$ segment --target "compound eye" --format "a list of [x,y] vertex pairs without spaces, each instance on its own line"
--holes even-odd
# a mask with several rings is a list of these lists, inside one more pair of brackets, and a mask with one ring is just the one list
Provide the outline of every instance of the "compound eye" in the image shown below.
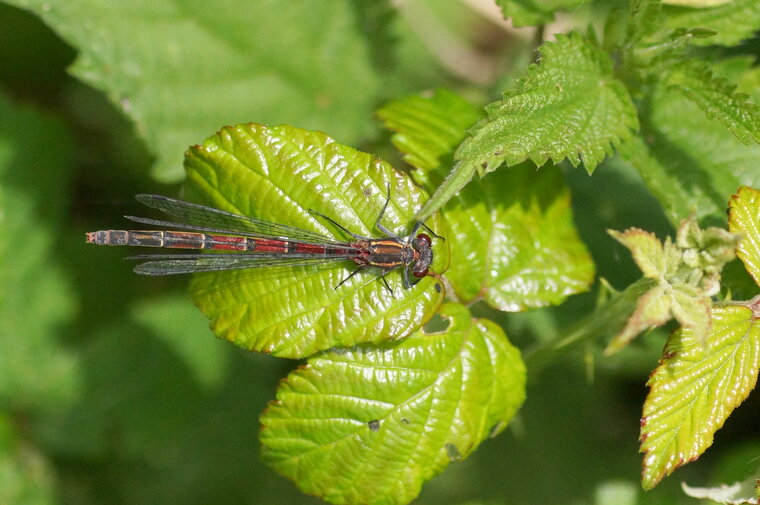
[[417,235],[417,239],[424,242],[429,246],[432,245],[432,241],[430,237],[426,234],[422,233]]
[[424,270],[420,271],[413,271],[413,275],[418,278],[423,278],[428,275],[429,271],[429,268],[426,267]]

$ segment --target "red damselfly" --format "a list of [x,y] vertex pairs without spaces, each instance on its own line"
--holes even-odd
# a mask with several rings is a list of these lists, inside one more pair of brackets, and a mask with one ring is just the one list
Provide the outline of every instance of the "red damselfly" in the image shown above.
[[390,187],[387,198],[374,226],[386,236],[382,238],[372,238],[353,233],[329,217],[314,211],[309,212],[324,219],[349,236],[351,240],[343,241],[311,231],[260,220],[201,205],[159,195],[143,194],[135,196],[139,202],[177,218],[180,222],[175,222],[130,216],[123,216],[133,222],[185,231],[147,230],[104,230],[87,233],[87,242],[100,245],[157,247],[178,249],[207,250],[213,253],[158,254],[133,256],[129,259],[148,260],[134,268],[135,273],[154,276],[267,267],[303,266],[345,261],[351,261],[358,267],[339,283],[336,288],[366,268],[376,267],[387,289],[391,290],[384,275],[397,268],[402,268],[404,287],[411,288],[410,274],[418,279],[431,274],[430,267],[433,258],[432,241],[428,235],[418,232],[422,226],[436,237],[439,237],[422,222],[417,222],[409,235],[395,235],[380,223],[390,200]]

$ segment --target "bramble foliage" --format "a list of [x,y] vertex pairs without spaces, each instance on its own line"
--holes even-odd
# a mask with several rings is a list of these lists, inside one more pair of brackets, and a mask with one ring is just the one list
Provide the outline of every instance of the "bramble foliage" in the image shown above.
[[[113,2],[105,0],[0,0],[0,328],[0,503],[316,503],[302,492],[332,503],[408,504],[422,492],[424,502],[450,504],[476,499],[515,503],[691,503],[669,479],[653,493],[641,494],[634,454],[637,429],[643,460],[640,485],[647,491],[710,448],[717,432],[756,386],[760,357],[760,70],[757,64],[760,1],[716,0],[495,0],[490,12],[480,2],[298,0]],[[390,189],[391,197],[380,224],[404,238],[421,219],[433,235],[431,273],[406,290],[401,269],[355,271],[352,261],[196,274],[189,282],[190,303],[182,280],[137,278],[119,261],[122,251],[81,245],[82,231],[124,225],[108,216],[138,212],[129,203],[132,193],[178,193],[158,184],[182,182],[184,199],[344,241],[384,236],[376,221]],[[716,444],[714,469],[680,470],[686,478],[745,483],[742,490],[683,486],[687,495],[745,504],[760,470],[754,454],[732,454]],[[644,405],[628,393],[649,378]],[[745,433],[728,433],[735,446],[751,447]],[[527,37],[512,26],[535,26]],[[512,25],[492,20],[500,12]]]

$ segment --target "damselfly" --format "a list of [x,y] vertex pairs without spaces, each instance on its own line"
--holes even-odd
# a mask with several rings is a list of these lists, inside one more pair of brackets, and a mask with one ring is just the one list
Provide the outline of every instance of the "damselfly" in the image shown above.
[[369,266],[378,268],[386,289],[391,290],[384,275],[397,268],[402,268],[404,287],[411,288],[410,275],[419,279],[431,274],[430,267],[433,257],[431,236],[418,232],[422,226],[438,238],[423,222],[417,222],[408,236],[393,235],[381,222],[390,200],[390,189],[387,198],[374,226],[384,234],[385,238],[373,238],[355,234],[325,215],[312,211],[311,213],[324,219],[348,235],[353,240],[341,241],[322,234],[285,225],[273,223],[159,195],[141,194],[136,196],[137,201],[180,219],[178,223],[132,216],[123,216],[134,222],[186,231],[148,230],[104,230],[87,233],[87,242],[100,245],[121,245],[232,252],[228,254],[207,254],[199,253],[140,255],[131,259],[148,260],[134,268],[135,273],[153,276],[267,267],[303,266],[351,260],[358,267],[339,283],[336,288]]

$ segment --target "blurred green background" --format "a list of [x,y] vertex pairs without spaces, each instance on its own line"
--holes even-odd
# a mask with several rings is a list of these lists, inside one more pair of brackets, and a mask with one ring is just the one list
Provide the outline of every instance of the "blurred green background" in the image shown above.
[[[185,292],[187,278],[140,278],[122,261],[125,251],[84,245],[84,232],[125,226],[121,215],[141,212],[132,196],[139,191],[178,195],[183,151],[223,126],[244,120],[325,130],[340,141],[379,154],[402,167],[372,111],[389,99],[445,85],[477,101],[492,101],[533,59],[534,31],[512,29],[484,10],[490,2],[408,1],[397,11],[385,2],[288,2],[255,1],[244,7],[229,1],[69,1],[0,3],[0,504],[135,504],[318,503],[258,462],[258,414],[273,397],[276,385],[297,363],[248,353],[215,338]],[[731,418],[708,453],[647,494],[640,490],[637,439],[646,378],[658,359],[665,333],[653,332],[616,358],[596,359],[591,379],[588,360],[598,349],[561,355],[551,366],[531,374],[527,402],[508,431],[424,487],[419,504],[495,503],[518,504],[559,503],[605,505],[693,503],[680,493],[680,480],[696,485],[743,479],[756,467],[758,394],[753,396]],[[580,169],[565,170],[575,201],[576,222],[597,263],[599,273],[620,289],[639,276],[627,255],[603,230],[639,226],[663,234],[672,232],[659,207],[636,176],[612,160],[589,177]],[[475,306],[476,313],[494,318],[523,351],[562,336],[564,329],[591,309],[594,293],[573,298],[562,307],[523,314],[500,314]],[[580,9],[546,30],[561,31],[596,20],[593,10]]]

